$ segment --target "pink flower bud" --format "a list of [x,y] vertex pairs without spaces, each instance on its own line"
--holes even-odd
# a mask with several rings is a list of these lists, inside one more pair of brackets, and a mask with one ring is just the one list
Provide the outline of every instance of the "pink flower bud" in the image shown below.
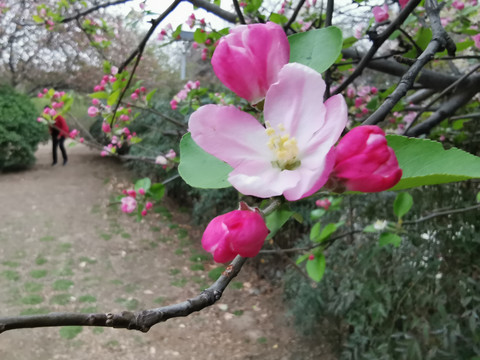
[[145,195],[145,190],[142,188],[141,187],[138,191],[139,194],[141,195]]
[[331,203],[328,198],[327,200],[326,198],[324,199],[320,199],[315,202],[316,206],[318,207],[325,208],[323,209],[328,210],[331,205]]
[[44,94],[48,92],[48,89],[46,88],[44,88],[43,91]]
[[257,255],[262,247],[269,231],[261,215],[257,212],[246,210],[237,210],[218,216],[209,223],[202,237],[202,245],[205,250],[212,253],[215,261],[220,263],[224,263],[232,260],[238,255],[245,257],[253,257]]
[[129,121],[129,116],[125,114],[121,114],[123,115],[120,115],[119,119],[122,121]]
[[42,123],[45,121],[42,117],[37,117],[37,122]]
[[74,139],[79,133],[80,132],[76,129],[72,129],[74,130],[70,131],[70,135],[69,133],[70,138]]
[[103,158],[104,157],[108,155],[108,152],[104,150],[102,150],[100,154]]
[[230,34],[221,39],[212,57],[212,65],[215,73],[222,83],[236,94],[254,104],[264,99],[267,91],[273,83],[277,81],[280,69],[289,62],[290,50],[288,41],[282,26],[269,22],[264,24],[241,25],[231,30]]
[[378,192],[386,190],[397,184],[402,175],[402,170],[399,168],[397,159],[392,148],[388,147],[385,135],[382,129],[377,126],[360,126],[355,128],[345,135],[339,142],[335,149],[336,158],[334,167],[327,186],[335,191],[341,191],[345,189],[353,191],[370,192]]
[[80,140],[79,141],[80,143],[84,143],[84,138],[82,137],[78,139]]
[[378,89],[376,87],[372,86],[370,90],[370,93],[374,95],[378,93]]
[[49,113],[51,117],[52,115],[52,117],[56,116],[57,112],[53,109],[50,109]]
[[111,132],[111,128],[109,124],[105,122],[103,122],[102,125],[102,131],[105,133],[109,133]]
[[389,19],[388,8],[387,4],[384,4],[382,7],[378,6],[373,7],[372,12],[374,16],[375,20],[375,22],[380,23],[385,21]]
[[128,196],[124,197],[121,200],[122,205],[121,206],[121,210],[126,213],[130,213],[134,211],[137,205],[137,203],[134,197]]
[[90,117],[94,117],[97,116],[99,111],[97,107],[92,106],[88,108],[87,112]]
[[99,100],[95,98],[93,99],[92,100],[92,104],[94,105],[98,105],[99,104]]
[[312,254],[310,254],[308,258],[309,261],[311,261],[315,259],[315,256]]
[[141,216],[143,216],[143,217],[147,215],[147,210],[145,209],[144,208],[141,212]]
[[138,98],[138,94],[134,92],[135,93],[132,93],[130,97],[131,97],[132,100],[137,100]]
[[155,164],[164,165],[165,165],[169,162],[168,161],[164,156],[160,155],[156,157]]
[[165,156],[167,159],[171,159],[170,160],[175,158],[176,156],[176,152],[172,149],[170,149]]
[[150,210],[153,206],[153,203],[151,202],[146,202],[145,207],[146,210]]
[[456,0],[452,2],[452,7],[453,7],[458,10],[463,10],[465,6],[466,5],[462,2],[458,0]]
[[173,98],[170,102],[170,105],[172,110],[176,110],[178,106],[178,102],[174,99]]
[[131,197],[136,198],[137,193],[136,192],[135,190],[127,190],[128,195]]
[[43,98],[44,94],[39,92],[37,95],[38,98]]
[[144,92],[145,93],[146,92],[146,88],[143,86],[141,87],[140,88],[140,92]]

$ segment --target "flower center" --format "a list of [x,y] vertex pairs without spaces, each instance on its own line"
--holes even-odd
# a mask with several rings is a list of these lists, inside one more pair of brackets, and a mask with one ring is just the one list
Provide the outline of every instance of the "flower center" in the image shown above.
[[290,137],[290,134],[286,133],[285,127],[281,123],[278,127],[278,132],[274,129],[268,121],[266,123],[266,132],[269,137],[268,146],[273,152],[277,160],[272,162],[272,165],[283,170],[293,170],[299,167],[301,163],[297,157],[299,152],[297,141],[294,137]]

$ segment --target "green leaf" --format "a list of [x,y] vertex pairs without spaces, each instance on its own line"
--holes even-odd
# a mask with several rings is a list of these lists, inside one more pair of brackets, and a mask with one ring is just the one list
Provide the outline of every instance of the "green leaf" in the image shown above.
[[144,178],[136,181],[134,189],[138,192],[139,189],[142,188],[147,192],[150,189],[151,185],[151,180],[148,178]]
[[352,36],[351,37],[345,38],[343,41],[342,47],[343,49],[348,48],[355,44],[358,40],[358,39]]
[[228,174],[232,171],[232,167],[201,149],[193,140],[189,132],[182,137],[180,144],[180,164],[178,170],[180,175],[184,181],[192,187],[201,188],[226,188],[232,186],[228,181]]
[[35,22],[38,23],[44,23],[43,17],[42,19],[41,17],[37,15],[33,15],[32,17]]
[[103,70],[105,74],[110,74],[111,70],[111,66],[110,62],[106,61],[104,61],[103,64]]
[[159,183],[154,183],[150,188],[147,194],[151,196],[153,200],[158,201],[159,201],[163,198],[165,191],[165,187],[163,184]]
[[280,25],[282,25],[288,22],[288,18],[285,16],[280,14],[274,13],[272,13],[269,18],[270,21]]
[[318,253],[320,254],[315,254],[315,258],[312,260],[308,260],[306,265],[306,269],[308,274],[314,281],[319,282],[323,277],[325,272],[326,264],[325,257],[323,253]]
[[193,38],[196,43],[203,44],[207,39],[208,35],[205,30],[198,28],[194,33]]
[[322,217],[326,212],[323,208],[321,209],[315,209],[311,211],[310,215],[310,219],[313,221],[315,221]]
[[319,237],[320,234],[321,224],[317,222],[317,224],[316,222],[312,228],[311,227],[310,235],[309,237],[311,241],[315,241],[316,238]]
[[118,99],[120,95],[120,90],[117,90],[110,94],[107,100],[107,104],[110,106],[113,106],[116,102]]
[[380,236],[379,240],[379,244],[380,246],[384,246],[390,244],[394,246],[394,247],[398,247],[401,243],[402,240],[401,237],[395,234],[391,233],[382,233]]
[[377,231],[374,226],[373,224],[366,226],[363,230],[363,232],[370,233],[372,233],[377,232]]
[[298,265],[307,259],[310,255],[308,252],[307,254],[305,254],[301,256],[296,260],[296,264]]
[[411,195],[408,193],[405,192],[397,194],[393,207],[394,211],[394,214],[400,219],[410,210],[413,204],[413,199]]
[[146,96],[146,100],[148,104],[155,93],[156,93],[157,89],[153,89],[153,90],[149,92]]
[[267,237],[267,240],[271,239],[281,228],[290,218],[294,213],[294,212],[289,209],[288,205],[285,204],[270,214],[266,216],[266,223],[267,227],[270,231]]
[[480,158],[456,148],[452,148],[448,150],[444,150],[441,143],[426,139],[409,138],[395,135],[387,135],[388,145],[393,148],[397,157],[400,167],[403,171],[403,175],[401,181],[391,190],[398,190],[421,186],[461,181],[476,178],[480,178]]
[[318,238],[313,241],[318,242],[320,243],[326,240],[338,229],[339,225],[334,223],[328,223],[323,229]]
[[88,97],[99,99],[107,99],[109,95],[108,94],[107,92],[96,92],[88,95],[90,96]]
[[328,69],[336,60],[340,54],[342,48],[343,40],[341,29],[332,26],[331,27],[295,34],[288,37],[290,45],[290,63],[294,62],[304,64],[321,73]]
[[244,9],[245,13],[250,13],[254,12],[258,10],[262,4],[263,0],[250,0],[246,1],[247,5]]

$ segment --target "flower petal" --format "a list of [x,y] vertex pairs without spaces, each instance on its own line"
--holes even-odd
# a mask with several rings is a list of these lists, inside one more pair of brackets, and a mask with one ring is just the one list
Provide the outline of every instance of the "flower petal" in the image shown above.
[[298,144],[306,144],[315,132],[319,130],[324,124],[326,109],[323,103],[323,97],[325,89],[325,84],[320,74],[305,65],[295,63],[284,65],[280,72],[278,81],[271,86],[266,95],[264,111],[265,116],[265,120],[270,122],[273,127],[283,124],[290,136],[297,138]]
[[243,112],[232,106],[228,106],[207,105],[201,107],[191,115],[189,122],[189,129],[193,139],[201,148],[235,168],[239,166],[242,162],[259,161],[265,163],[269,163],[273,158],[273,154],[267,147],[268,137],[265,132],[265,128],[250,114]]

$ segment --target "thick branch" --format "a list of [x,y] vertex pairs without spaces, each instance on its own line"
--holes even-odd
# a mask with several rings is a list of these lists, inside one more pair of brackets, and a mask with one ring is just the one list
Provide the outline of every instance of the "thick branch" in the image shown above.
[[238,0],[233,0],[234,7],[239,19],[239,22],[242,24],[246,24],[246,22],[244,18],[243,14],[239,5]]
[[133,0],[119,0],[115,1],[111,1],[101,4],[98,5],[88,9],[82,12],[80,12],[73,16],[69,17],[63,19],[60,23],[67,23],[76,20],[80,19],[80,18],[85,16],[102,8],[106,8],[107,7],[121,4],[132,1]]
[[292,25],[296,19],[297,16],[305,2],[305,0],[300,0],[292,15],[285,26],[284,27],[285,32],[291,25]]
[[214,284],[197,296],[181,303],[153,309],[140,311],[135,313],[127,311],[116,313],[81,314],[73,313],[54,313],[41,315],[8,317],[0,318],[0,333],[9,330],[24,328],[30,328],[60,326],[72,326],[76,325],[85,326],[96,326],[118,328],[122,328],[146,332],[154,325],[167,320],[171,318],[187,316],[194,312],[199,311],[213,304],[220,299],[225,289],[230,282],[239,272],[246,260],[247,259],[237,256]]

